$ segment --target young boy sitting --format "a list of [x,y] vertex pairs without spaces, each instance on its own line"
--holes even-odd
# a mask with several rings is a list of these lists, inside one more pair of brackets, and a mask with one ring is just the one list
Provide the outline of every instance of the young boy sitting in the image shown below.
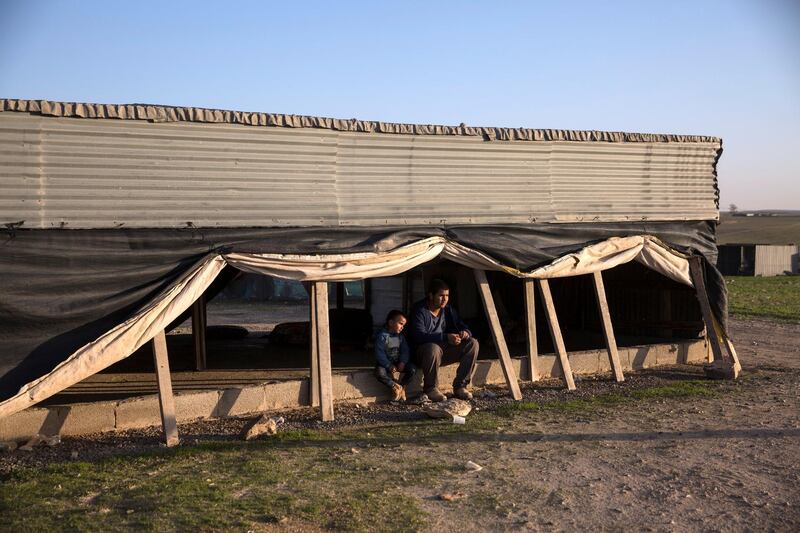
[[[388,313],[384,327],[377,333],[375,341],[375,354],[376,360],[375,375],[379,381],[391,389],[392,401],[401,401],[406,399],[405,387],[412,379],[417,369],[410,361],[410,353],[407,342],[401,333],[407,321],[403,313],[398,310],[393,310]],[[398,372],[400,376],[397,382],[394,378],[394,372]]]

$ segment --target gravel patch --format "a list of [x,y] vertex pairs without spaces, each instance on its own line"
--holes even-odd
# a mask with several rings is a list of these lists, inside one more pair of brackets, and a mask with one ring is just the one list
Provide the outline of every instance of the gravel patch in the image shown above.
[[[0,452],[0,476],[19,468],[39,468],[55,463],[70,461],[97,461],[120,455],[147,453],[165,449],[160,426],[123,431],[62,438],[60,444],[51,447],[40,445],[29,451],[19,450]],[[561,381],[553,379],[522,385],[523,401],[543,403],[592,398],[597,395],[614,393],[624,395],[640,389],[667,385],[678,380],[703,379],[703,371],[701,366],[673,366],[627,374],[625,383],[617,383],[609,376],[576,377],[578,388],[574,391],[567,391]],[[333,430],[363,426],[431,420],[424,412],[421,405],[388,403],[349,402],[336,404],[335,421],[321,422],[318,409],[306,408],[269,412],[270,416],[283,417],[284,421],[279,427],[279,432],[304,429]],[[258,416],[204,420],[178,424],[181,446],[191,446],[212,442],[240,441],[245,427]],[[474,411],[490,411],[514,402],[505,387],[491,386],[475,390]]]

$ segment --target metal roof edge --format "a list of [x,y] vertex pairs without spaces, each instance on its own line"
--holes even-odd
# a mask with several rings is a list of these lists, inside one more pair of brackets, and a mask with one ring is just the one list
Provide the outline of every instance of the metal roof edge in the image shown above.
[[536,141],[621,142],[694,143],[715,143],[721,146],[721,138],[708,136],[617,132],[593,130],[574,130],[486,127],[467,126],[463,123],[457,126],[422,124],[411,124],[309,116],[225,110],[193,107],[166,106],[146,104],[108,104],[16,99],[0,99],[0,112],[18,112],[56,117],[97,119],[142,120],[153,122],[227,123],[251,126],[324,129],[347,132],[421,135],[463,136],[480,137],[487,141]]

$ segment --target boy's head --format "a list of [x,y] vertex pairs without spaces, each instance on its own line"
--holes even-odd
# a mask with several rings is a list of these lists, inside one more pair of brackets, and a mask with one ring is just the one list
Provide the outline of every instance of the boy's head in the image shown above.
[[386,326],[389,332],[396,334],[401,333],[403,329],[406,324],[407,320],[405,316],[402,311],[397,310],[393,310],[388,313],[386,320]]
[[432,279],[428,286],[427,297],[429,305],[432,309],[439,308],[443,308],[449,303],[449,287],[447,283],[440,279]]

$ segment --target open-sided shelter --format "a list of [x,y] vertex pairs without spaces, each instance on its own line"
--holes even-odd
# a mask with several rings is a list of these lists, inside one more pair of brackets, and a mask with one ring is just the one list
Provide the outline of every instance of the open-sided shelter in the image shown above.
[[[312,397],[321,404],[323,418],[333,418],[326,283],[396,275],[440,257],[472,269],[507,381],[515,399],[521,397],[485,271],[497,271],[521,280],[528,314],[530,376],[535,377],[536,345],[533,321],[534,282],[538,285],[565,379],[574,388],[553,305],[548,279],[590,275],[598,299],[609,356],[613,364],[616,348],[605,297],[602,272],[632,261],[695,290],[717,364],[733,369],[735,356],[725,334],[726,301],[724,284],[716,268],[715,228],[718,217],[717,162],[722,150],[720,139],[704,136],[403,124],[179,107],[72,103],[0,99],[0,227],[0,418],[32,405],[125,358],[145,343],[154,342],[166,412],[170,411],[163,330],[199,299],[227,265],[248,272],[311,283],[313,325]],[[617,379],[623,379],[618,363],[613,365]]]

